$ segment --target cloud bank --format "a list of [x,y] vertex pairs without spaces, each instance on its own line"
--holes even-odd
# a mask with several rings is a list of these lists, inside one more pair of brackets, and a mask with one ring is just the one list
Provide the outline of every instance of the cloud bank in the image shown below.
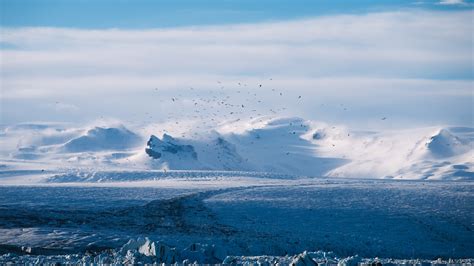
[[[318,101],[317,96],[324,96],[329,101],[336,98],[354,99],[362,105],[372,100],[372,95],[381,94],[403,104],[404,99],[421,95],[434,95],[438,97],[457,97],[472,100],[472,84],[473,40],[472,11],[441,12],[408,10],[397,12],[371,13],[363,15],[336,15],[303,20],[268,23],[145,30],[124,30],[120,29],[92,30],[57,28],[1,28],[1,56],[2,102],[9,107],[3,120],[10,121],[26,118],[11,116],[13,103],[55,98],[64,101],[64,105],[84,108],[84,102],[88,101],[88,108],[97,109],[102,106],[104,97],[109,97],[117,104],[128,101],[130,94],[138,99],[147,98],[148,91],[158,88],[168,98],[173,92],[191,87],[206,90],[218,89],[217,81],[222,82],[227,90],[241,80],[259,90],[258,84],[265,80],[270,86],[298,94],[304,93]],[[301,108],[310,113],[312,105]]]

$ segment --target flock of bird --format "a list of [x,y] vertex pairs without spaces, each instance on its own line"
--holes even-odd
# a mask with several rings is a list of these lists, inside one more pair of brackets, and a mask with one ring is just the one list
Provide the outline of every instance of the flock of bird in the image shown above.
[[[270,114],[275,116],[282,115],[287,109],[286,104],[298,104],[298,101],[303,101],[303,96],[299,95],[290,97],[285,95],[283,90],[273,88],[265,89],[265,85],[261,83],[251,86],[242,82],[237,82],[229,88],[226,88],[221,81],[217,81],[218,88],[204,91],[190,87],[187,92],[180,93],[170,98],[170,101],[173,107],[166,117],[167,121],[173,121],[178,125],[180,120],[193,120],[200,121],[200,125],[194,126],[198,129],[207,128],[210,130],[217,124],[222,121],[237,121],[259,117]],[[349,109],[341,103],[340,107],[344,112]],[[280,97],[280,100],[270,100],[271,97]],[[280,103],[278,106],[270,107],[276,102]],[[155,92],[160,93],[161,89],[155,88]],[[385,120],[388,118],[384,117],[380,120]],[[326,106],[321,103],[321,107]]]
[[[171,108],[167,108],[166,122],[181,126],[182,133],[181,137],[185,137],[190,134],[197,135],[204,132],[208,133],[223,121],[236,121],[251,119],[264,116],[277,116],[284,115],[287,110],[286,104],[295,105],[304,100],[302,95],[287,95],[284,90],[273,88],[271,84],[267,87],[262,82],[252,85],[240,81],[231,83],[227,82],[225,86],[222,81],[216,81],[217,86],[208,90],[198,89],[191,87],[175,95],[169,96],[169,90],[162,90],[154,87],[153,94],[159,94],[159,102],[164,106],[171,106]],[[154,117],[153,112],[145,112],[146,123],[154,124],[159,117]],[[186,127],[180,124],[180,121],[199,121],[186,131]],[[347,105],[339,104],[339,108],[344,111],[348,111]],[[330,105],[322,103],[319,107],[325,107]],[[381,120],[386,120],[386,117],[382,117]],[[136,114],[138,118],[143,115]],[[168,96],[169,102],[165,102]],[[165,128],[162,132],[168,132]],[[57,100],[56,104],[61,104]],[[163,118],[161,113],[159,118]],[[274,80],[270,77],[269,81]]]
[[[284,106],[272,107],[265,110],[264,106],[270,106],[271,101],[261,95],[272,96],[269,92],[279,97],[283,97],[283,92],[275,89],[265,90],[263,84],[259,84],[255,87],[251,88],[248,84],[241,82],[236,83],[236,88],[231,89],[227,89],[221,81],[217,81],[218,89],[203,91],[190,87],[183,98],[183,94],[179,94],[170,98],[171,103],[177,108],[172,108],[172,111],[168,113],[167,121],[175,121],[174,124],[179,124],[179,120],[193,120],[200,121],[200,125],[195,126],[195,129],[206,129],[211,130],[222,121],[237,121],[259,117],[269,113],[272,115],[277,115],[282,113],[288,108]],[[295,100],[301,100],[303,96],[299,95]],[[285,98],[281,100],[288,102],[290,100]],[[155,88],[156,93],[161,91],[157,88]],[[199,134],[194,131],[194,134]]]
[[[169,90],[161,90],[158,88],[154,88],[153,94],[159,94],[160,103],[164,105],[169,111],[166,117],[166,121],[179,127],[182,138],[197,136],[211,132],[223,121],[237,121],[266,116],[279,116],[284,114],[288,109],[286,105],[293,105],[304,100],[302,95],[287,94],[284,90],[272,88],[267,88],[261,83],[251,86],[242,82],[238,82],[226,88],[221,81],[217,81],[218,87],[208,90],[197,89],[192,87],[175,95],[169,97]],[[220,154],[219,143],[214,143],[215,152],[219,161],[226,155]],[[146,112],[145,115],[152,125],[156,120],[151,112]],[[198,121],[192,125],[188,127],[179,123],[185,120]],[[348,111],[348,107],[340,103],[338,107],[342,111]],[[282,151],[287,155],[292,154],[288,151]],[[321,107],[329,106],[329,104],[321,104]],[[159,129],[166,134],[166,129]],[[386,117],[382,117],[381,120],[386,120]],[[297,134],[293,131],[288,134]],[[248,159],[242,158],[243,160],[248,161]],[[259,122],[264,122],[262,118]],[[307,127],[302,124],[301,127]],[[169,98],[169,102],[165,101]],[[335,147],[334,143],[331,147]],[[130,162],[128,158],[126,160]]]
[[[186,137],[190,135],[198,135],[202,133],[208,133],[212,131],[223,121],[236,122],[242,120],[252,119],[265,116],[270,117],[287,115],[288,110],[287,105],[299,105],[299,102],[305,101],[303,95],[298,95],[287,93],[283,90],[274,88],[271,83],[267,86],[262,82],[250,85],[241,81],[235,82],[226,82],[216,81],[216,87],[208,89],[200,89],[193,87],[181,90],[181,92],[171,96],[168,89],[160,89],[156,87],[152,90],[154,95],[158,94],[161,107],[167,110],[165,119],[167,123],[171,123],[180,126],[181,137]],[[153,124],[158,120],[163,118],[163,112],[158,116],[154,116],[154,111],[145,112],[145,120],[143,121],[143,115],[135,114],[136,118],[147,124]],[[320,108],[331,108],[337,111],[334,106],[342,111],[348,111],[348,107],[343,104],[337,106],[321,103]],[[193,128],[186,128],[181,121],[197,121],[193,124]],[[165,133],[168,132],[165,128],[160,130]],[[381,120],[386,120],[386,117],[382,117]],[[269,81],[274,80],[270,77]],[[142,129],[147,128],[143,125]],[[134,123],[137,121],[128,121]]]

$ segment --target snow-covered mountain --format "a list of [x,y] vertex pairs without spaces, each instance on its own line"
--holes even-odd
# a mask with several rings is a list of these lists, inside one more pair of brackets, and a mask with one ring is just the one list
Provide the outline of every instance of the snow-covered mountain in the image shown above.
[[318,154],[316,145],[311,142],[306,136],[312,129],[309,121],[305,121],[299,118],[279,118],[273,119],[261,118],[250,121],[227,123],[215,128],[207,135],[195,138],[173,137],[166,133],[159,137],[152,135],[148,141],[145,149],[145,153],[141,152],[127,159],[138,165],[143,165],[152,169],[191,170],[213,170],[269,172],[311,176],[321,176],[330,170],[344,164],[348,160]]
[[141,140],[139,136],[124,127],[113,128],[109,128],[95,127],[95,128],[88,130],[85,135],[73,139],[64,144],[64,150],[67,152],[100,151],[107,150],[125,150],[137,146]]
[[354,149],[350,153],[351,162],[341,167],[331,170],[327,175],[332,176],[357,177],[364,176],[375,178],[420,179],[470,179],[474,177],[472,172],[473,166],[473,142],[474,130],[470,128],[424,128],[393,132],[376,133],[353,140]]
[[[170,169],[239,170],[250,171],[277,172],[297,175],[366,178],[451,179],[472,179],[473,159],[472,149],[474,130],[470,128],[426,128],[389,132],[364,132],[352,131],[342,126],[332,126],[296,118],[259,118],[249,121],[241,121],[225,124],[216,129],[212,136],[205,139],[179,139],[180,147],[188,147],[194,156],[183,156],[184,151],[178,152],[173,156],[166,156],[162,158],[149,157],[153,164]],[[148,147],[149,152],[163,153],[163,147]],[[162,142],[178,143],[178,141],[165,134]],[[153,136],[150,140],[159,139]]]
[[3,168],[33,167],[40,162],[43,168],[77,168],[84,167],[106,169],[165,170],[197,170],[248,171],[280,173],[298,176],[316,176],[364,178],[428,179],[474,179],[473,149],[474,137],[474,129],[465,127],[435,127],[379,132],[355,131],[343,126],[333,125],[296,118],[260,117],[246,121],[239,120],[222,123],[200,132],[193,131],[198,127],[183,123],[179,125],[159,124],[147,126],[145,130],[137,127],[128,129],[121,125],[113,127],[95,126],[85,129],[46,124],[6,127],[0,136],[2,162]]

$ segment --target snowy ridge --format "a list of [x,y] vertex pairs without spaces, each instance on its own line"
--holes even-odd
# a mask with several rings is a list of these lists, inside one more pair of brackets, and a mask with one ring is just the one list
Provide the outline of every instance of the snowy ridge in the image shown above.
[[59,169],[88,169],[92,171],[135,170],[184,170],[233,171],[279,173],[294,176],[331,177],[457,180],[472,180],[474,176],[473,150],[474,129],[465,127],[436,127],[380,132],[355,131],[344,126],[327,124],[294,117],[259,117],[246,121],[240,120],[223,122],[216,126],[196,131],[196,125],[183,123],[176,125],[163,124],[151,125],[143,129],[128,129],[122,125],[89,127],[88,129],[70,128],[64,125],[46,124],[8,127],[4,129],[0,138],[3,149],[0,154],[1,170],[38,169],[52,170]]
[[151,135],[146,151],[149,157],[141,158],[140,164],[148,164],[153,168],[197,170],[207,170],[249,171],[283,173],[294,175],[301,175],[322,176],[329,170],[344,163],[344,159],[318,156],[313,145],[302,137],[310,128],[307,122],[298,118],[261,119],[249,121],[246,125],[240,123],[223,125],[222,130],[218,129],[210,134],[206,138],[196,139],[174,138],[165,133],[161,139]]
[[79,137],[71,140],[64,144],[64,151],[69,152],[99,151],[106,150],[125,150],[130,148],[135,147],[139,144],[141,140],[139,136],[124,127],[113,128],[109,128],[95,127],[95,128],[88,130],[85,135]]
[[359,177],[363,176],[375,178],[418,179],[457,180],[473,180],[474,165],[473,138],[474,129],[468,128],[461,130],[457,128],[443,128],[439,129],[423,128],[398,132],[378,133],[371,135],[354,138],[349,145],[354,149],[346,155],[351,159],[350,163],[330,171],[327,176]]

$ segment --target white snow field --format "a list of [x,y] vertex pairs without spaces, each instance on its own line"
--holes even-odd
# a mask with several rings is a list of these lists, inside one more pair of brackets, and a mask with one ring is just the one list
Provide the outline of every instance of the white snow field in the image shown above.
[[474,190],[473,151],[474,129],[465,127],[436,127],[376,132],[359,131],[298,118],[280,118],[263,117],[245,121],[231,121],[197,131],[194,123],[181,123],[179,127],[160,124],[144,126],[113,124],[97,124],[83,128],[66,124],[25,124],[0,128],[0,263],[181,263],[272,264],[276,263],[304,265],[327,264],[353,265],[360,264],[472,264],[474,256]]
[[300,118],[260,117],[249,120],[228,121],[204,128],[197,122],[182,123],[178,125],[160,124],[126,127],[116,123],[111,125],[101,124],[80,128],[62,124],[24,124],[2,128],[0,135],[0,166],[3,171],[64,169],[127,170],[202,170],[264,172],[301,176],[326,177],[409,179],[444,180],[470,180],[474,178],[473,156],[474,129],[466,127],[434,127],[374,132],[352,130],[343,126],[304,120]]

